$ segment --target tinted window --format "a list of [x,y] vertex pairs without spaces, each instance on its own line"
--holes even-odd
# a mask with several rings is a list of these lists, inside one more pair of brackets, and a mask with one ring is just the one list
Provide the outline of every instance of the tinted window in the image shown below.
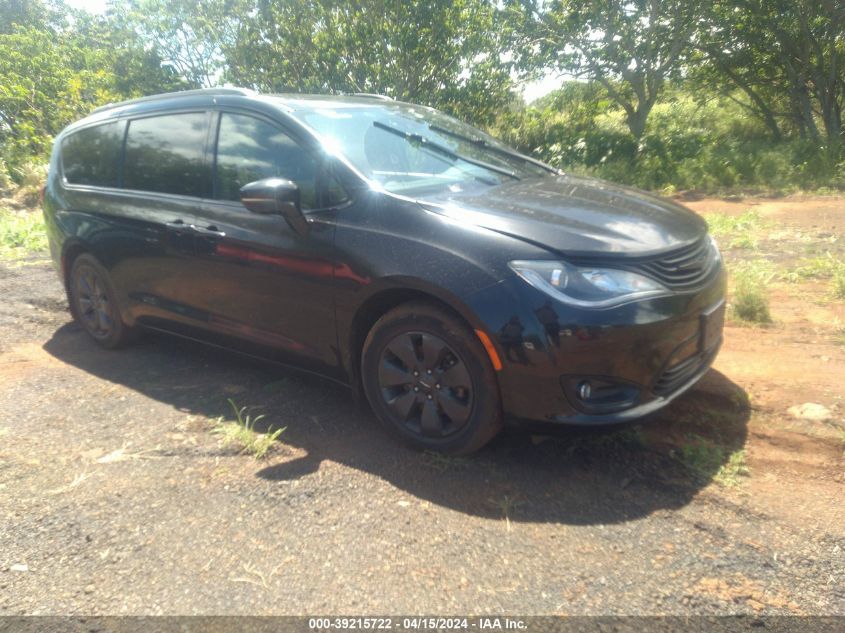
[[217,153],[217,196],[226,200],[239,200],[239,189],[247,183],[271,177],[279,177],[291,180],[299,186],[303,210],[316,208],[318,164],[314,156],[303,149],[289,136],[278,128],[249,116],[223,113],[221,117]]
[[124,188],[200,197],[205,195],[207,190],[207,174],[203,159],[207,132],[207,115],[203,113],[188,113],[145,118],[131,121],[129,125],[126,148],[124,174]]
[[83,129],[70,135],[62,141],[62,158],[64,175],[68,182],[73,184],[118,187],[118,172],[125,122],[114,122]]

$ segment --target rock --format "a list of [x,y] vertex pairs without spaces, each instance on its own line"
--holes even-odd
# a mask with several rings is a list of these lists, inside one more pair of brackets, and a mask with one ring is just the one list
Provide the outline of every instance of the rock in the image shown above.
[[84,593],[86,594],[90,594],[94,592],[95,590],[95,586],[91,584],[90,584],[84,587]]
[[788,409],[789,414],[796,418],[805,420],[823,422],[832,418],[831,411],[822,405],[815,403],[804,403],[804,404],[793,406]]
[[29,570],[28,565],[26,564],[14,564],[9,567],[10,571],[15,572],[28,572]]

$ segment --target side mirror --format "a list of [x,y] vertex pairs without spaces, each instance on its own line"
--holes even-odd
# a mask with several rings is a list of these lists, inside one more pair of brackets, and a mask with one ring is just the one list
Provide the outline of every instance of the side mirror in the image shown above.
[[267,178],[244,185],[240,190],[240,200],[249,211],[259,214],[274,214],[283,216],[293,230],[304,236],[308,230],[308,223],[301,209],[299,188],[295,183],[289,180],[280,178]]

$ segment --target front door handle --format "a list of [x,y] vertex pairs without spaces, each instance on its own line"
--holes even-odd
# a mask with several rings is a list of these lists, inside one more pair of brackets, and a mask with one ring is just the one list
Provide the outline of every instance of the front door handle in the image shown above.
[[199,234],[203,236],[208,237],[220,238],[225,237],[226,233],[223,231],[218,230],[215,226],[204,227],[193,225],[191,225],[192,230]]

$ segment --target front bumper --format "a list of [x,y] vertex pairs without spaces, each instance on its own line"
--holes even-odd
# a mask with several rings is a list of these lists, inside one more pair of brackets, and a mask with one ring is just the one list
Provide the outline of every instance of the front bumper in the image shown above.
[[[707,372],[720,348],[725,296],[725,273],[721,265],[703,288],[694,293],[681,293],[601,310],[584,310],[555,300],[518,279],[509,279],[473,294],[467,302],[484,323],[503,363],[499,380],[505,416],[510,422],[526,420],[568,425],[593,426],[630,422],[660,409],[689,389]],[[589,405],[579,399],[573,386],[583,381],[622,386],[631,397],[610,407]]]

